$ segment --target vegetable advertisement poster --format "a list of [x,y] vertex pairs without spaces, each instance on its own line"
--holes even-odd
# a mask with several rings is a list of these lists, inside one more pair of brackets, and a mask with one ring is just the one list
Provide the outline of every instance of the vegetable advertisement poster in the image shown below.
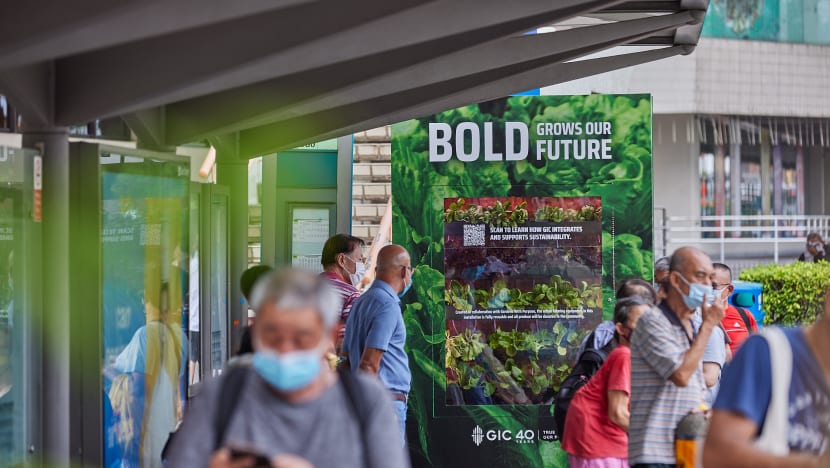
[[406,247],[412,255],[413,287],[403,300],[413,383],[409,402],[408,441],[414,466],[492,466],[565,467],[568,463],[553,426],[552,407],[558,388],[573,366],[580,344],[601,321],[612,316],[616,283],[630,277],[652,277],[652,116],[650,95],[594,95],[582,96],[515,96],[452,110],[392,126],[393,241]]

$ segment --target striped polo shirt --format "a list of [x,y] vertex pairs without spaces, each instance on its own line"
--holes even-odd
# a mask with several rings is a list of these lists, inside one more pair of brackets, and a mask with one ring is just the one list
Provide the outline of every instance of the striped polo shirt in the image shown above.
[[345,335],[346,322],[350,313],[353,304],[360,296],[359,291],[352,285],[343,281],[336,273],[326,271],[320,274],[328,280],[342,300],[342,307],[340,316],[340,320],[338,336],[341,340]]
[[685,354],[690,348],[690,342],[682,325],[672,323],[658,307],[643,313],[631,338],[631,388],[629,442],[629,464],[675,464],[674,434],[679,421],[692,410],[698,408],[703,401],[706,389],[701,362],[686,387],[680,388],[670,381],[670,376],[681,366]]

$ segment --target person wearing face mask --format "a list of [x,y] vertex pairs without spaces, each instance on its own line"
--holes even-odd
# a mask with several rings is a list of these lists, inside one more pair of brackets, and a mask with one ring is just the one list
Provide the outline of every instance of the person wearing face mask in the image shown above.
[[[697,248],[685,247],[677,250],[672,256],[667,284],[666,299],[656,308],[646,311],[639,320],[631,338],[631,407],[629,433],[629,463],[633,466],[650,466],[673,465],[677,463],[675,452],[675,430],[680,422],[688,413],[702,410],[706,391],[702,363],[705,349],[715,328],[723,318],[726,300],[713,293],[712,286],[714,271],[710,258]],[[702,322],[698,330],[692,322],[696,309],[700,309]]]
[[396,422],[392,406],[375,404],[387,397],[387,390],[375,379],[369,376],[335,371],[325,364],[324,354],[336,338],[341,305],[337,294],[325,279],[302,271],[289,269],[270,274],[255,285],[251,302],[257,314],[256,326],[252,330],[254,353],[249,365],[241,365],[229,370],[207,384],[189,406],[180,429],[170,446],[167,467],[249,467],[298,468],[343,466],[376,468],[409,467],[409,460],[393,428]]
[[375,282],[355,303],[348,318],[342,353],[344,366],[348,366],[353,372],[363,371],[377,376],[388,390],[388,397],[392,402],[398,416],[401,445],[405,445],[405,425],[408,393],[410,389],[411,377],[407,355],[404,349],[406,334],[400,301],[412,285],[412,268],[409,254],[402,246],[392,244],[381,249],[378,255]]
[[813,232],[807,235],[805,252],[804,252],[799,256],[798,261],[807,262],[827,261],[830,257],[830,253],[828,253],[828,249],[819,233]]
[[640,316],[654,305],[647,299],[634,295],[617,301],[614,312],[615,337],[620,344],[610,353],[597,373],[581,388],[575,393],[567,412],[561,446],[569,455],[570,467],[575,468],[620,468],[627,467],[629,411],[629,398],[631,391],[630,357],[629,340]]
[[340,351],[345,333],[346,323],[354,302],[361,296],[357,288],[365,274],[365,266],[363,252],[364,240],[353,236],[344,234],[336,234],[328,239],[324,245],[322,252],[321,261],[324,271],[321,275],[328,280],[342,299],[342,307],[337,341],[335,345],[335,351]]

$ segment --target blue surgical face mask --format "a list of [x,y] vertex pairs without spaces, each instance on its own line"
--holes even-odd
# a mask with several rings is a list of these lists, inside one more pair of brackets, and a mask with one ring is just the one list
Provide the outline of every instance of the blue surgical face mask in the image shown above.
[[257,351],[254,355],[252,361],[252,366],[259,376],[277,390],[289,392],[301,389],[309,385],[321,371],[322,359],[319,347],[312,350],[295,351],[286,353],[279,353],[268,350]]
[[689,287],[689,294],[683,294],[679,288],[676,288],[682,295],[685,305],[691,309],[696,309],[702,306],[706,297],[710,298],[714,297],[713,289],[711,285],[707,285],[696,283],[691,283],[682,275],[678,273],[678,275]]
[[409,283],[406,282],[406,277],[404,281],[405,281],[404,288],[398,295],[399,298],[401,298],[408,292],[412,285],[411,277]]

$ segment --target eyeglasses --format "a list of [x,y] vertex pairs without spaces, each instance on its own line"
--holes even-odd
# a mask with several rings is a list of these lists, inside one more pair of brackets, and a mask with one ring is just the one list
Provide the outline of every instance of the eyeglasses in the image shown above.
[[362,256],[356,260],[352,258],[344,253],[344,257],[354,263],[358,263],[361,262],[365,264],[366,262],[366,258]]
[[712,284],[712,288],[717,291],[722,290],[726,288],[732,284],[730,283],[719,284],[713,282]]

